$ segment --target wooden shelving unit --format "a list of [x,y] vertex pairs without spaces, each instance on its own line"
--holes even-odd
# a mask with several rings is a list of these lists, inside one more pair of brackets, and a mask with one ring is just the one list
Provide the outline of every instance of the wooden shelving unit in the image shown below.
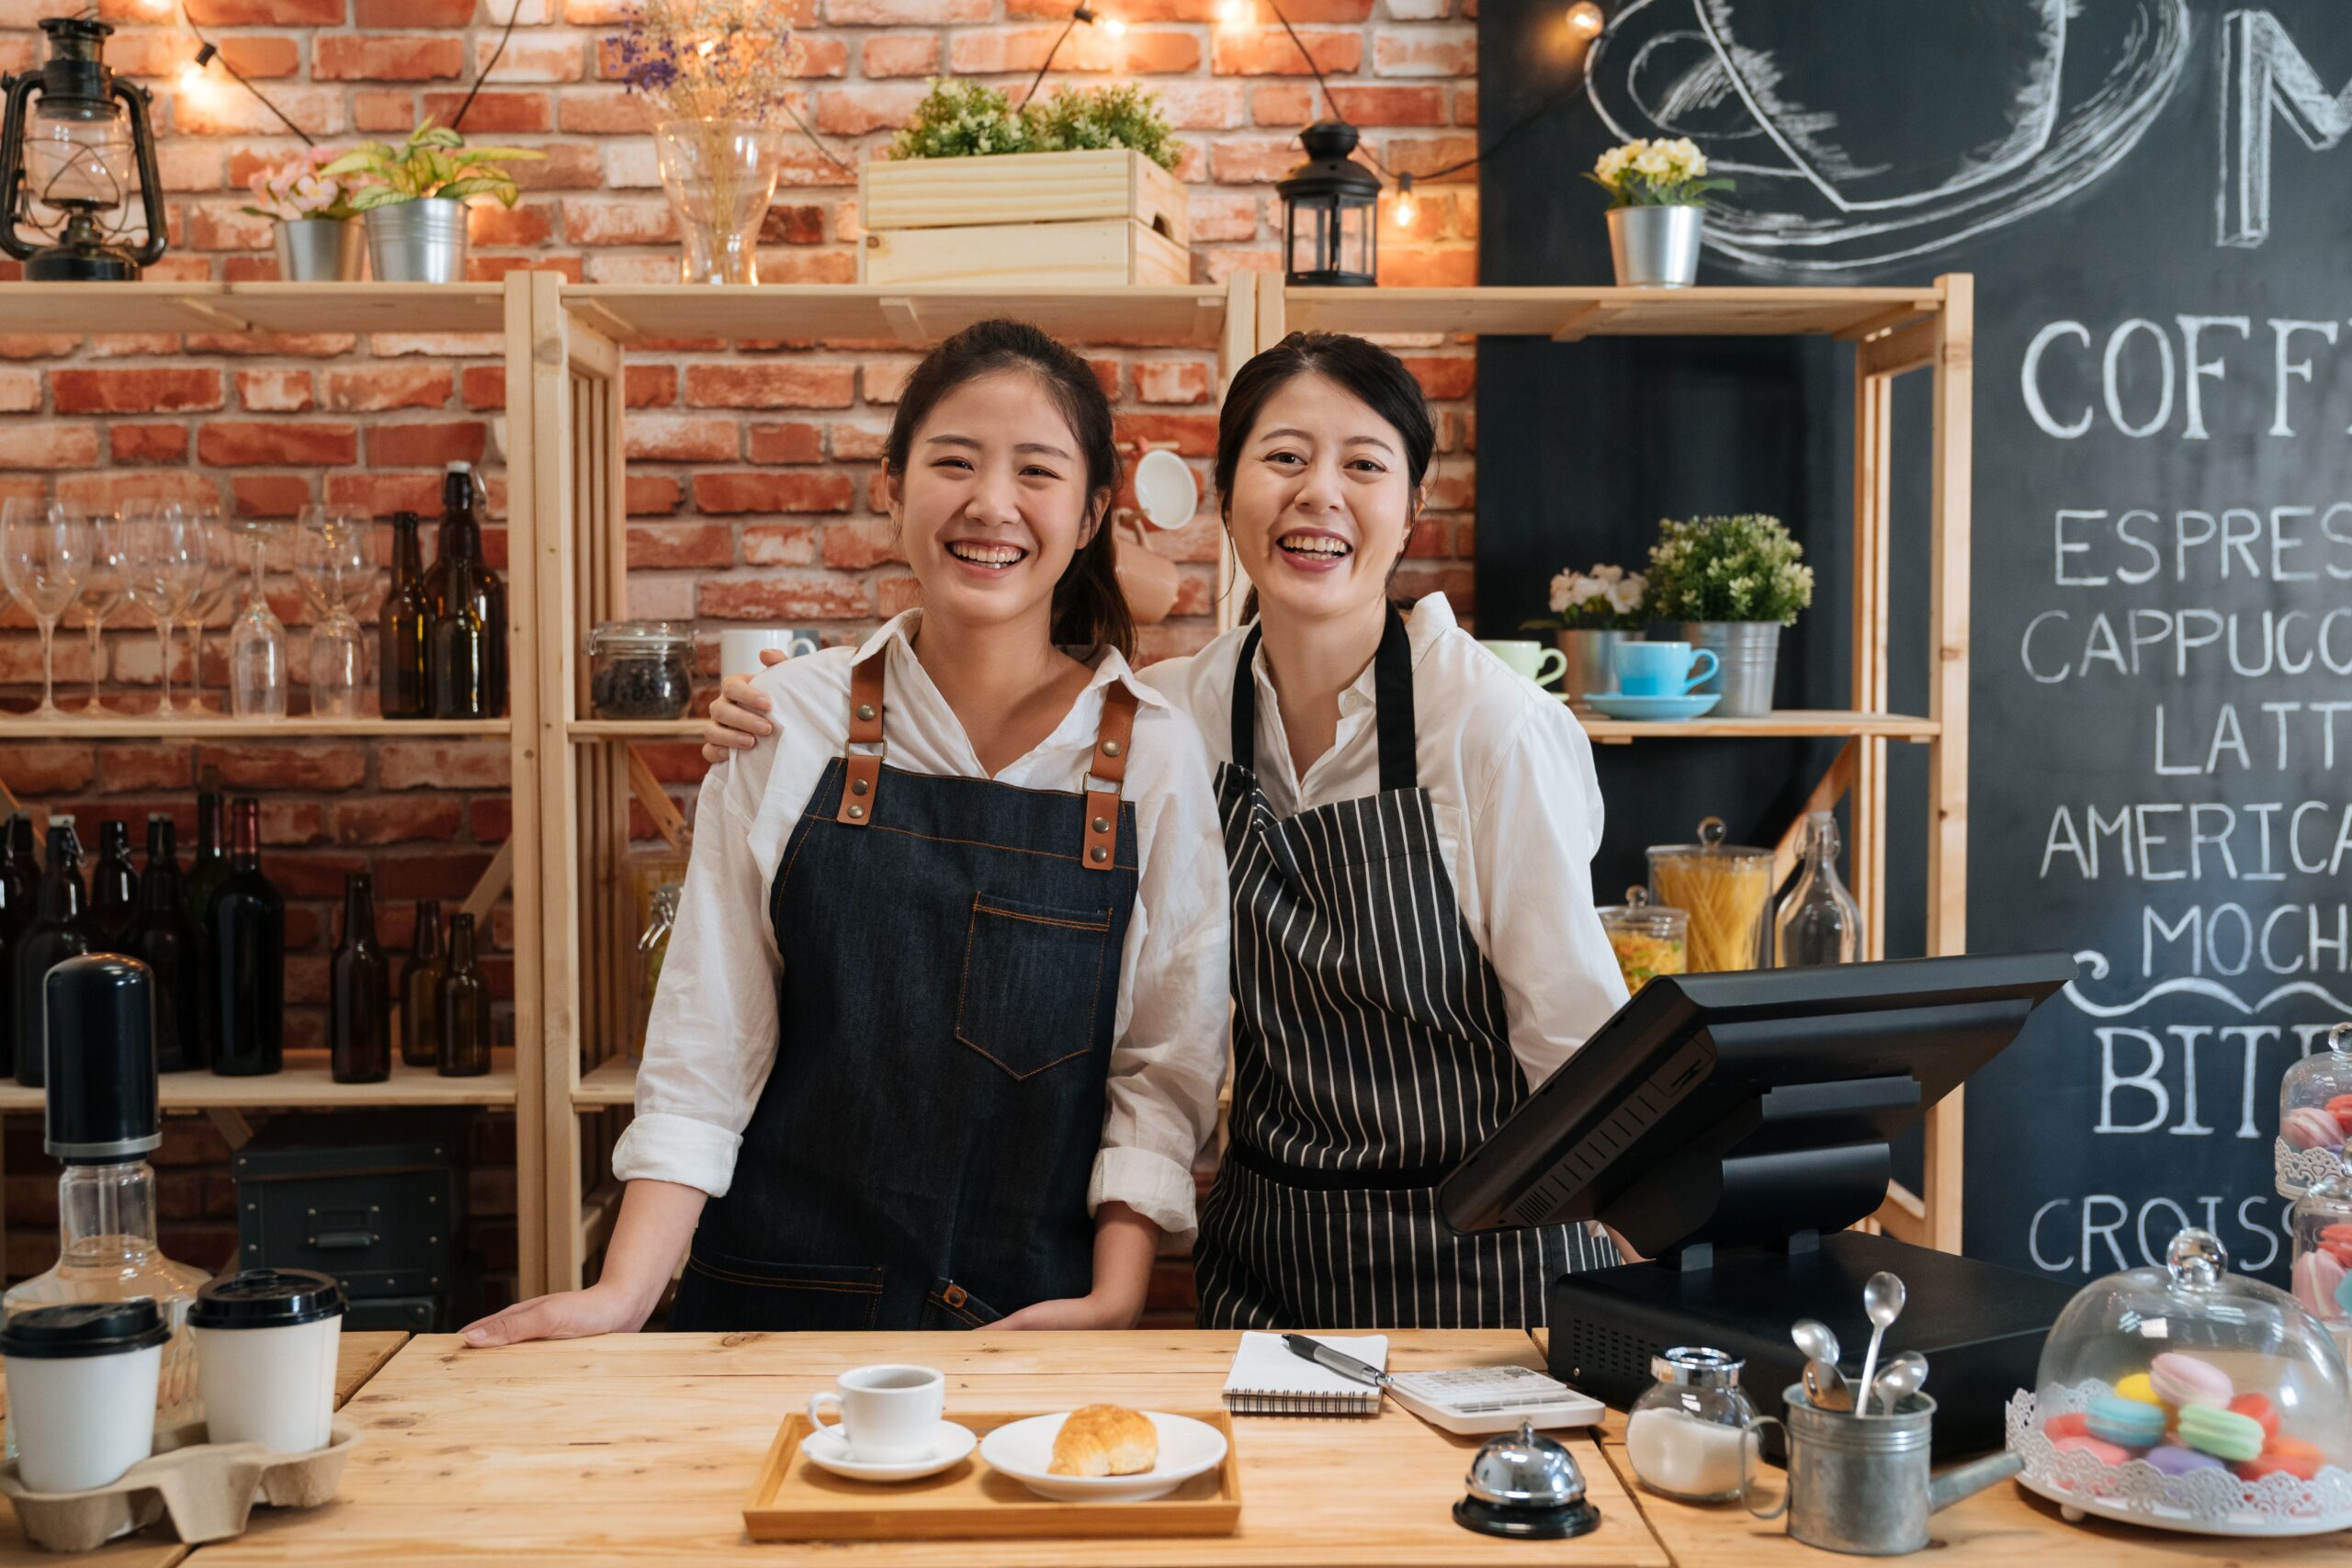
[[[1884,956],[1887,745],[1898,740],[1929,747],[1927,953],[1937,956],[1965,951],[1973,276],[1947,274],[1927,288],[1738,288],[1679,289],[1594,288],[1287,288],[1276,276],[1261,278],[1257,315],[1261,349],[1295,329],[1383,334],[1474,333],[1576,341],[1601,336],[1825,335],[1853,345],[1856,378],[1852,708],[1846,711],[1780,711],[1763,718],[1663,724],[1588,719],[1584,727],[1595,742],[1790,737],[1843,738],[1847,742],[1805,804],[1809,811],[1849,801],[1854,889],[1865,912],[1865,957]],[[1929,373],[1934,396],[1930,534],[1929,713],[1920,717],[1888,713],[1893,381],[1922,369]],[[1961,1240],[1962,1102],[1957,1090],[1928,1113],[1924,1192],[1893,1187],[1876,1223],[1901,1238],[1957,1252]],[[1793,869],[1801,818],[1777,847],[1779,873]]]

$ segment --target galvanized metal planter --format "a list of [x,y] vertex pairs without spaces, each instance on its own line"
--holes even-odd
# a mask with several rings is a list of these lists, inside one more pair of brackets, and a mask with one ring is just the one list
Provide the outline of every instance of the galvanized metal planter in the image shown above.
[[1705,209],[1696,205],[1616,207],[1606,213],[1617,284],[1622,287],[1690,287],[1695,284]]
[[369,254],[377,281],[449,283],[466,279],[467,209],[465,202],[441,198],[424,198],[374,208],[364,214]]

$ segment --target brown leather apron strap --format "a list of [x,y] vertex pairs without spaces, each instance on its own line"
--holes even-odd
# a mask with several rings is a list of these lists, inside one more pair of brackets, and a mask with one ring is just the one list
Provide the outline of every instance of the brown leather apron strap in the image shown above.
[[[847,740],[852,744],[882,745],[885,702],[885,680],[888,652],[886,648],[853,666],[851,686],[851,722]],[[883,761],[881,750],[867,752],[844,750],[844,785],[836,819],[842,825],[862,827],[870,822]]]
[[[1080,863],[1086,869],[1108,871],[1114,868],[1121,797],[1138,698],[1130,686],[1114,682],[1105,688],[1102,724],[1091,762],[1089,786],[1085,792],[1085,829]],[[1092,787],[1097,782],[1109,784],[1108,790]]]

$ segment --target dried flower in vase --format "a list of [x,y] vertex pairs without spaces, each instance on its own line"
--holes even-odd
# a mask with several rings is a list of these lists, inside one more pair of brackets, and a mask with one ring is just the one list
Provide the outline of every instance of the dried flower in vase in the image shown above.
[[786,6],[778,0],[646,0],[635,18],[615,41],[619,64],[629,91],[647,98],[658,118],[765,123],[784,103],[786,86],[796,75],[803,56]]

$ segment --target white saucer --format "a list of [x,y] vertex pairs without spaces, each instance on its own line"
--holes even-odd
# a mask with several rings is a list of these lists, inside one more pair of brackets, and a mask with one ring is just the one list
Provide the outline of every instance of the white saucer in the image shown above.
[[912,1480],[938,1473],[965,1460],[975,1449],[978,1440],[970,1430],[956,1423],[943,1419],[934,1431],[933,1450],[924,1458],[886,1463],[865,1462],[851,1458],[837,1426],[828,1426],[810,1433],[800,1444],[800,1453],[820,1468],[853,1480],[881,1482]]
[[1131,1475],[1087,1477],[1050,1474],[1051,1449],[1068,1413],[1033,1416],[993,1429],[981,1445],[982,1459],[992,1467],[1022,1483],[1035,1492],[1052,1500],[1078,1502],[1139,1502],[1159,1497],[1225,1461],[1227,1446],[1224,1434],[1216,1427],[1186,1416],[1145,1410],[1159,1436],[1159,1458],[1151,1471]]

